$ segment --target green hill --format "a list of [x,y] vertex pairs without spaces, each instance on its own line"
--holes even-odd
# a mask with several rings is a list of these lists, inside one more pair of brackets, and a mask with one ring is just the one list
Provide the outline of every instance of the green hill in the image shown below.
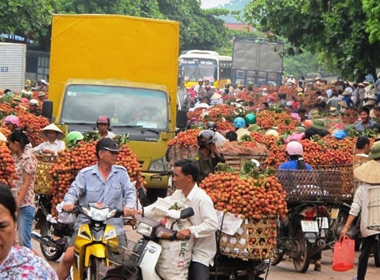
[[[230,11],[243,11],[244,7],[251,1],[249,0],[231,0],[230,2],[223,5],[218,5],[217,8],[221,8],[226,9]],[[224,16],[222,17],[221,17],[225,22],[230,23],[234,23],[239,22],[232,16]]]

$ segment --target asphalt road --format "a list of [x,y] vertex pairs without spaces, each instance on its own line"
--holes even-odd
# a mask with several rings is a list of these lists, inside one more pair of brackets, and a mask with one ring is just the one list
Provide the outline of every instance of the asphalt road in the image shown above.
[[[267,276],[267,280],[280,280],[284,279],[299,280],[350,280],[356,276],[357,264],[359,254],[360,253],[356,252],[354,269],[344,272],[337,272],[332,270],[332,250],[322,252],[322,271],[318,272],[313,270],[313,265],[311,264],[308,271],[305,273],[298,273],[294,271],[292,260],[286,259],[276,266],[270,268]],[[370,258],[367,271],[366,280],[380,280],[380,268],[376,268],[374,263],[373,258]],[[139,234],[135,233],[129,226],[126,226],[127,237],[135,241],[139,238]],[[36,241],[33,241],[33,248],[38,252],[40,252],[39,245]],[[58,262],[49,262],[53,268],[57,268]]]

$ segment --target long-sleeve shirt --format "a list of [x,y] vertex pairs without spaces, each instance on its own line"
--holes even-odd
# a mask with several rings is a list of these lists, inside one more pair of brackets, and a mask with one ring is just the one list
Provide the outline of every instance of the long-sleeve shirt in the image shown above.
[[[136,192],[135,188],[132,184],[125,168],[121,166],[113,165],[110,173],[106,182],[100,173],[97,164],[83,169],[79,172],[75,180],[70,187],[64,198],[64,204],[74,204],[79,201],[79,205],[86,206],[90,203],[100,202],[109,206],[109,207],[121,210],[125,207],[132,209],[136,209]],[[115,226],[118,235],[124,234],[123,222],[121,218],[111,218],[106,222]],[[75,225],[75,230],[82,224],[88,223],[89,219],[82,214],[80,214],[77,219]]]
[[[207,266],[213,263],[213,259],[216,253],[216,242],[215,233],[218,228],[218,218],[212,201],[205,191],[200,189],[196,183],[186,198],[181,190],[177,190],[169,197],[163,199],[170,199],[170,201],[175,201],[186,207],[192,207],[194,211],[194,215],[189,218],[192,225],[189,229],[195,240],[192,252],[192,261],[201,263]],[[150,205],[146,209],[152,209]]]
[[56,140],[52,143],[48,142],[50,141],[45,141],[33,148],[33,151],[36,152],[43,152],[43,150],[48,149],[54,151],[54,154],[56,157],[58,152],[63,150],[66,148],[65,143],[64,141],[60,140]]
[[368,223],[368,215],[369,211],[368,208],[369,200],[368,193],[368,189],[371,185],[364,183],[363,184],[359,186],[355,193],[353,203],[351,204],[350,215],[356,216],[360,215],[359,214],[361,210],[361,217],[360,226],[361,234],[363,237],[367,237],[376,234],[380,232],[367,229]]

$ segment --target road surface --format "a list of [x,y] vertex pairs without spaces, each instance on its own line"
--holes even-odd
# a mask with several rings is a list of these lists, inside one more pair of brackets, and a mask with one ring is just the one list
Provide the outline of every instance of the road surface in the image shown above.
[[[356,276],[357,264],[359,252],[356,252],[354,269],[344,272],[337,272],[332,270],[332,254],[331,250],[327,251],[324,251],[322,255],[322,271],[318,272],[313,270],[313,265],[311,264],[308,271],[304,274],[295,272],[291,260],[286,259],[276,266],[270,268],[267,276],[267,280],[314,280],[350,280]],[[366,280],[376,280],[380,279],[380,268],[376,268],[374,263],[373,258],[370,258],[366,278]],[[135,233],[129,226],[126,226],[127,237],[135,241],[139,238],[139,234]],[[40,252],[39,245],[36,241],[33,241],[33,247],[36,251]],[[57,267],[58,262],[49,262],[53,268]]]

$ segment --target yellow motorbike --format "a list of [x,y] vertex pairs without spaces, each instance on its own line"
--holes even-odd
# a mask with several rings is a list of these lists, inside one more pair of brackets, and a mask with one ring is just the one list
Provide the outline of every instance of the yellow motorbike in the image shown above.
[[118,245],[118,239],[115,227],[105,223],[108,219],[120,217],[123,213],[122,210],[110,209],[109,206],[101,203],[90,203],[88,208],[82,206],[78,207],[80,212],[90,219],[90,223],[86,224],[82,224],[79,228],[74,245],[74,264],[72,268],[72,272],[71,279],[76,280],[97,280],[102,279],[107,268],[110,264],[106,257],[106,243],[111,242]]

